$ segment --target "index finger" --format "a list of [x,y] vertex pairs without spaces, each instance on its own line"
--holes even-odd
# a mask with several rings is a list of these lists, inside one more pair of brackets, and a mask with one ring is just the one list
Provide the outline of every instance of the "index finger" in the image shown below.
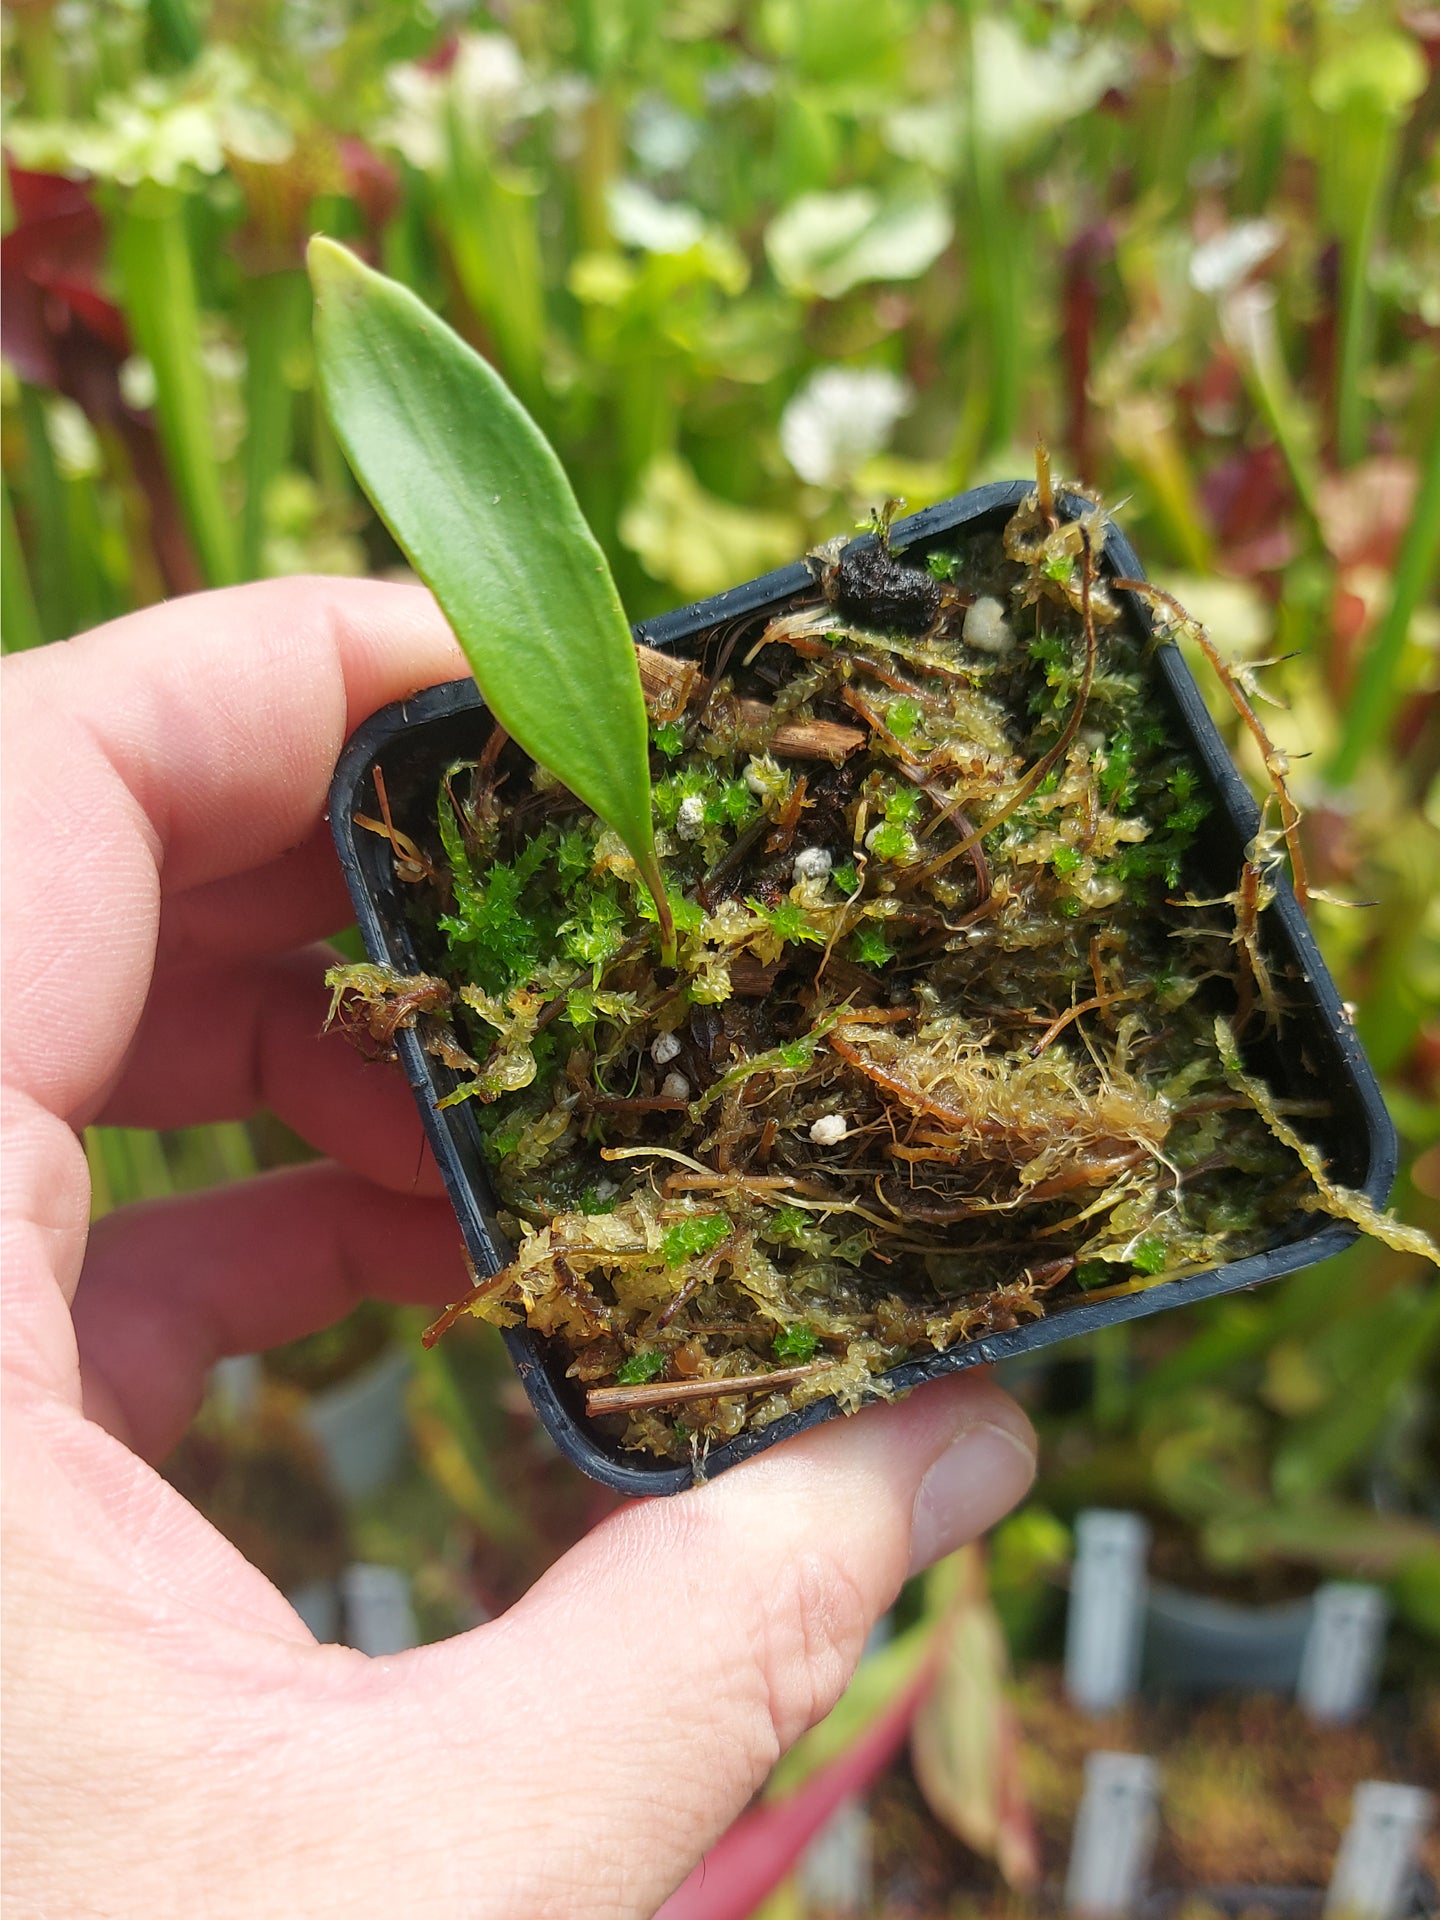
[[315,829],[343,740],[358,722],[385,703],[465,669],[452,635],[429,594],[419,588],[335,579],[273,581],[186,598],[128,617],[71,642],[5,662],[7,755],[3,955],[9,1005],[0,1054],[7,1078],[71,1121],[82,1121],[121,1066],[144,1004],[154,957],[160,896],[273,862]]

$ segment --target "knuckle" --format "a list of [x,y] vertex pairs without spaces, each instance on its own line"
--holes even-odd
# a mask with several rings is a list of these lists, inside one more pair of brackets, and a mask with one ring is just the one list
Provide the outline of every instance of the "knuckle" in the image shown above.
[[872,1605],[856,1576],[832,1555],[810,1549],[785,1562],[778,1580],[761,1596],[755,1654],[764,1689],[765,1708],[777,1750],[782,1751],[830,1710],[852,1675],[872,1623]]

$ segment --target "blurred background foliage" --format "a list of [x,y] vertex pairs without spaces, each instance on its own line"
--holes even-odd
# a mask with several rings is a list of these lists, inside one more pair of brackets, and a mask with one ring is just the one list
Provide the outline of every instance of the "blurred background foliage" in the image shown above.
[[[4,633],[7,650],[53,641],[167,594],[295,570],[393,573],[400,558],[352,484],[316,401],[302,245],[315,227],[347,240],[416,289],[501,368],[559,448],[636,619],[784,562],[894,493],[914,508],[985,479],[1027,473],[1041,432],[1065,476],[1101,488],[1151,569],[1241,662],[1267,661],[1319,886],[1365,906],[1316,905],[1317,930],[1383,1079],[1406,1146],[1397,1209],[1433,1231],[1440,1213],[1440,623],[1434,595],[1440,504],[1440,10],[1368,0],[1026,0],[999,8],[921,0],[514,0],[494,7],[414,0],[30,0],[5,10]],[[1401,1664],[1440,1634],[1440,1294],[1416,1259],[1368,1245],[1274,1288],[1110,1333],[1021,1377],[1047,1443],[1036,1498],[998,1537],[991,1580],[1015,1652],[1055,1645],[1046,1585],[1063,1571],[1072,1512],[1094,1502],[1142,1507],[1157,1525],[1156,1570],[1250,1598],[1302,1590],[1321,1573],[1361,1572],[1388,1581],[1406,1629]],[[353,1510],[348,1547],[416,1570],[423,1621],[437,1633],[506,1602],[606,1504],[548,1456],[483,1328],[424,1358],[410,1390],[419,1461],[405,1487]],[[231,1176],[300,1150],[268,1123],[166,1136],[93,1134],[97,1207]],[[274,1392],[302,1392],[305,1367],[275,1367]]]

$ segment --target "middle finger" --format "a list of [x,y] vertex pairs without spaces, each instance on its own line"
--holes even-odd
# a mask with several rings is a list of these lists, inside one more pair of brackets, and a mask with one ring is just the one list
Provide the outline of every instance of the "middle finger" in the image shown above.
[[323,1032],[330,996],[323,973],[341,958],[332,947],[317,945],[276,957],[235,964],[200,964],[170,968],[157,975],[125,1067],[97,1118],[109,1125],[167,1128],[246,1118],[269,1109],[318,1151],[393,1191],[437,1195],[443,1188],[405,1079],[389,1062],[365,1060],[343,1032]]

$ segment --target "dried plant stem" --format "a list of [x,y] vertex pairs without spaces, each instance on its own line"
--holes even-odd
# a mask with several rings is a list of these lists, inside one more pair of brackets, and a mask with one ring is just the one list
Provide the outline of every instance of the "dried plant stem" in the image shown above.
[[769,1196],[795,1196],[824,1201],[832,1197],[820,1183],[807,1181],[800,1176],[752,1176],[718,1173],[678,1173],[667,1176],[662,1189],[666,1194],[693,1191],[736,1191]]
[[633,1412],[708,1399],[762,1393],[790,1387],[806,1379],[833,1369],[834,1362],[827,1360],[762,1373],[593,1389],[586,1394],[587,1413],[593,1416],[606,1413]]
[[[478,1281],[459,1299],[445,1308],[444,1312],[421,1335],[423,1348],[431,1349],[455,1323],[481,1301],[501,1294],[512,1284],[516,1276],[514,1266],[507,1266],[495,1274]],[[474,1272],[467,1255],[466,1265]]]
[[1038,1058],[1053,1042],[1068,1025],[1084,1014],[1104,1010],[1113,1005],[1140,997],[1137,990],[1094,997],[1070,1008],[1051,1021],[1031,1050],[1031,1058]]
[[437,878],[434,867],[412,838],[397,828],[393,821],[383,770],[377,764],[373,770],[373,779],[382,817],[380,821],[358,813],[353,816],[357,825],[388,840],[394,853],[397,878],[414,883]]
[[1043,437],[1037,437],[1035,450],[1037,477],[1037,500],[1039,509],[1052,531],[1058,527],[1059,521],[1056,513],[1054,487],[1051,462],[1048,447]]
[[636,655],[645,702],[652,718],[661,721],[673,720],[684,712],[701,678],[700,669],[696,663],[678,658],[642,644],[636,644]]
[[[828,760],[838,763],[867,745],[867,735],[862,731],[833,722],[818,719],[800,722],[787,722],[780,725],[767,742],[770,752],[779,758]],[[739,716],[746,727],[765,727],[772,716],[772,710],[761,701],[743,700],[738,703]]]

